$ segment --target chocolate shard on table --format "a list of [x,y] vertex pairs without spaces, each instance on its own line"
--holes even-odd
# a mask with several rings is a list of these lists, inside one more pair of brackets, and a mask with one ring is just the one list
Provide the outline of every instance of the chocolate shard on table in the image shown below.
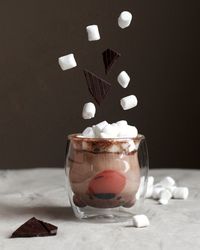
[[39,237],[48,236],[52,236],[57,234],[57,227],[53,225],[39,220],[34,217],[27,221],[22,225],[12,234],[11,238],[30,237]]
[[118,59],[121,55],[121,54],[116,51],[115,51],[111,49],[107,49],[102,53],[103,57],[103,60],[105,68],[105,73],[108,74],[114,64]]
[[84,73],[86,80],[88,88],[89,91],[94,98],[96,102],[100,105],[101,103],[105,98],[109,91],[111,87],[111,84],[99,77],[93,73],[87,70],[84,70]]

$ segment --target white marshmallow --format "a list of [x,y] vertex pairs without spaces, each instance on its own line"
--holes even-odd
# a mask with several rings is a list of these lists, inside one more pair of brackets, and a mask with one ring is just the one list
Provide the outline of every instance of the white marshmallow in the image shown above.
[[138,134],[138,131],[136,127],[135,126],[125,125],[127,126],[122,126],[120,129],[118,136],[120,138],[136,138]]
[[161,191],[165,190],[164,187],[160,186],[157,186],[153,188],[152,198],[155,199],[159,199],[160,197],[160,195]]
[[133,140],[129,140],[126,142],[121,144],[121,148],[127,153],[128,153],[132,152],[136,150],[136,146]]
[[128,145],[128,152],[133,152],[136,148],[136,146],[133,140],[130,140],[128,143],[129,147]]
[[109,147],[109,152],[114,153],[119,152],[119,147],[117,145],[113,145]]
[[117,79],[119,83],[123,88],[127,88],[128,85],[130,81],[130,77],[129,76],[125,71],[122,71],[118,76],[118,78]]
[[143,175],[140,179],[140,184],[138,190],[136,194],[136,200],[139,200],[141,196],[142,194],[143,196],[144,188],[144,184],[145,178]]
[[149,219],[148,219],[146,215],[140,214],[142,215],[137,215],[133,216],[133,226],[138,227],[136,228],[146,227],[150,225]]
[[171,192],[172,195],[174,191],[177,187],[175,186],[170,186],[165,188]]
[[101,138],[106,138],[111,139],[112,138],[116,138],[116,136],[109,134],[107,134],[103,132],[101,132],[99,136]]
[[119,27],[123,29],[129,26],[132,20],[132,15],[131,13],[127,11],[123,11],[120,15],[118,19],[118,23]]
[[74,54],[69,54],[64,56],[63,56],[59,58],[58,57],[58,62],[60,66],[63,71],[66,70],[76,67],[77,65],[76,61],[74,57]]
[[166,205],[168,204],[169,200],[165,199],[159,199],[159,204]]
[[106,125],[108,125],[108,122],[107,121],[103,121],[97,124],[92,127],[94,131],[96,137],[99,137],[100,135],[100,134]]
[[175,181],[172,177],[168,176],[164,178],[159,182],[159,185],[163,185],[161,186],[166,187],[174,186],[175,185]]
[[116,123],[115,123],[110,124],[113,126],[117,134],[117,137],[120,131],[120,126]]
[[132,95],[128,95],[130,96],[127,96],[121,99],[120,103],[122,107],[124,110],[128,110],[135,107],[136,106],[137,106],[138,101],[136,97],[137,96]]
[[82,143],[82,149],[84,150],[88,150],[88,143],[84,141]]
[[178,187],[174,189],[173,194],[173,198],[176,199],[187,199],[189,194],[189,189],[186,187]]
[[91,26],[87,26],[86,29],[88,36],[88,41],[95,41],[100,39],[100,37],[99,30],[97,25],[89,25]]
[[109,124],[107,125],[103,128],[102,132],[106,134],[111,138],[116,138],[118,135],[119,130],[118,127],[117,127],[114,125]]
[[153,189],[154,177],[153,176],[149,176],[147,182],[147,189],[145,197],[148,198],[152,197]]
[[151,198],[152,196],[153,190],[153,186],[149,186],[148,188],[147,186],[146,195],[145,193],[145,198]]
[[119,126],[129,125],[128,124],[126,120],[125,120],[121,120],[115,123]]
[[149,186],[153,186],[154,182],[154,177],[153,176],[149,176],[147,182],[148,187]]
[[100,138],[109,138],[109,135],[105,134],[107,133],[100,132],[100,136],[99,134]]
[[168,204],[168,202],[172,197],[172,195],[170,191],[166,189],[164,189],[164,190],[160,192],[160,196],[159,203],[164,205]]
[[94,117],[96,112],[96,110],[95,105],[91,102],[87,103],[83,106],[83,108],[82,115],[83,119],[90,119]]
[[85,137],[90,138],[94,138],[95,136],[95,135],[92,128],[91,127],[87,127],[82,133],[82,136]]

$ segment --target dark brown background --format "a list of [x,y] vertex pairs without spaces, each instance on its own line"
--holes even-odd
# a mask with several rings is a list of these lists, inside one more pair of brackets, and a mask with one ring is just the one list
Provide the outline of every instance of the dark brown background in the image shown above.
[[[172,167],[195,168],[200,167],[199,160],[199,87],[199,19],[200,1],[168,0],[134,1],[88,0],[80,1],[58,0],[54,1],[46,0],[0,0],[0,29],[1,33],[0,42],[0,168],[41,167],[50,167],[63,166],[66,141],[66,134],[82,131],[86,126],[96,123],[105,119],[111,122],[121,119],[126,119],[138,127],[141,133],[145,134],[148,139],[151,167]],[[107,79],[112,82],[112,91],[97,112],[96,119],[85,121],[81,119],[82,104],[92,99],[88,92],[81,68],[87,68],[104,77],[101,52],[108,47],[121,51],[122,56]],[[78,68],[62,72],[57,63],[57,57],[74,52],[79,66]],[[117,17],[122,10],[130,10],[134,16],[132,26],[126,30],[119,29],[117,25]],[[135,94],[139,100],[138,108],[123,112],[119,104],[119,99],[129,94]],[[98,42],[88,43],[84,27],[90,24],[99,24],[102,39]],[[116,76],[122,70],[127,70],[133,78],[129,88],[123,89],[116,83]]]

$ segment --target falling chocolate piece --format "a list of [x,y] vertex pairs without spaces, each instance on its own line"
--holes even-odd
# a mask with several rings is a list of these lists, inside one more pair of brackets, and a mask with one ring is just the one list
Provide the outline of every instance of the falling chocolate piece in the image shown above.
[[51,236],[56,235],[57,231],[57,227],[51,224],[38,220],[34,217],[30,219],[22,225],[12,234],[11,238],[26,237],[34,237]]
[[94,98],[96,102],[100,105],[101,103],[105,98],[111,86],[111,84],[100,78],[98,76],[91,72],[86,70],[84,70],[84,72],[88,87],[89,91]]
[[107,49],[101,54],[103,55],[103,59],[105,68],[105,73],[108,74],[111,69],[111,68],[113,65],[118,59],[121,55],[117,52],[113,50],[109,49]]

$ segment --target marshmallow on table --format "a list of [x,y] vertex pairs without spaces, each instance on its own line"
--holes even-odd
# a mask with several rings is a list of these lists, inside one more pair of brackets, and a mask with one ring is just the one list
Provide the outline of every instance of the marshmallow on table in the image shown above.
[[161,192],[164,190],[165,190],[165,188],[161,186],[157,186],[153,188],[152,197],[154,199],[159,199],[160,197]]
[[154,182],[154,177],[153,176],[149,176],[147,182],[147,186],[153,186]]
[[140,184],[138,190],[136,194],[136,200],[139,200],[144,191],[144,184],[145,178],[143,175],[140,179]]
[[149,219],[148,219],[146,215],[140,214],[142,215],[137,215],[133,216],[133,226],[138,227],[136,228],[146,227],[150,225]]
[[145,197],[148,198],[150,198],[152,196],[153,190],[154,177],[153,176],[149,176],[147,182],[147,188]]
[[99,30],[97,25],[90,25],[86,27],[86,29],[88,36],[88,41],[95,41],[100,39],[100,37]]
[[175,186],[169,186],[165,188],[171,192],[172,195],[174,191],[177,187]]
[[82,136],[89,138],[94,138],[95,136],[93,129],[91,127],[87,127],[82,133]]
[[158,184],[162,186],[167,187],[174,186],[175,185],[175,181],[172,177],[168,176],[164,178],[163,178]]
[[122,71],[118,76],[117,81],[118,79],[119,84],[124,88],[126,88],[128,85],[130,81],[130,77],[129,76],[125,71]]
[[176,199],[187,199],[189,194],[189,189],[186,187],[176,187],[173,192],[173,198]]
[[60,66],[63,71],[66,70],[76,67],[77,65],[76,61],[74,57],[74,54],[69,54],[64,56],[63,56],[59,58],[58,57],[58,62]]
[[128,27],[131,23],[132,19],[132,15],[131,13],[127,11],[123,11],[120,15],[118,19],[118,23],[119,27],[123,29]]
[[164,190],[160,192],[160,196],[159,199],[160,197],[159,202],[160,204],[164,205],[168,204],[168,202],[172,197],[172,195],[170,191],[166,189],[164,189]]
[[135,95],[131,95],[127,96],[121,99],[120,103],[122,107],[124,110],[128,110],[135,107],[136,106],[137,106],[138,101]]
[[96,112],[96,110],[95,105],[91,102],[87,103],[83,106],[83,108],[82,115],[83,119],[90,119],[94,117]]

